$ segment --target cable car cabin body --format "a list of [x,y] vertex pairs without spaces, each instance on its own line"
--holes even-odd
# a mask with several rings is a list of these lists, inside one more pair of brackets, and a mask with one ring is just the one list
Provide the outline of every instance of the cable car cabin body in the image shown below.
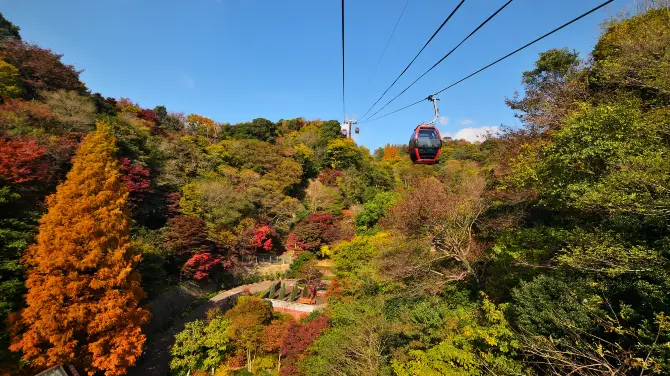
[[441,136],[438,129],[433,125],[419,125],[414,131],[408,145],[408,149],[410,157],[413,163],[418,164],[433,164],[437,163],[441,150],[442,145]]

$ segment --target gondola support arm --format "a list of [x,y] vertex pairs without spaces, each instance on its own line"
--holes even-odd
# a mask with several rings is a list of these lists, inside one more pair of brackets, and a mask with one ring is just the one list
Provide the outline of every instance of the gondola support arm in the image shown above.
[[433,120],[429,122],[424,124],[425,125],[431,125],[435,123],[438,120],[439,116],[439,109],[437,103],[440,99],[435,97],[434,95],[430,95],[425,99],[433,102],[434,108],[435,116]]

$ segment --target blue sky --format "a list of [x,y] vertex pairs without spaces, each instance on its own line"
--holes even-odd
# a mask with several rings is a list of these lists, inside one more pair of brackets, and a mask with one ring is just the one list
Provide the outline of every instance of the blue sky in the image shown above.
[[[300,117],[342,120],[341,85],[340,0],[99,0],[0,0],[0,10],[7,19],[20,26],[24,39],[64,54],[64,61],[84,70],[82,77],[90,89],[112,97],[128,97],[148,108],[163,104],[171,111],[200,114],[222,122],[236,123],[262,117],[275,120]],[[348,115],[360,117],[407,64],[459,1],[455,0],[411,0],[377,71],[375,66],[406,0],[347,0],[346,6],[346,103]],[[444,134],[463,135],[474,133],[464,128],[478,128],[517,123],[504,103],[504,98],[520,88],[521,72],[531,68],[540,51],[567,46],[586,57],[600,33],[599,23],[632,4],[632,0],[618,0],[607,7],[442,94],[440,103],[443,119],[439,127]],[[383,112],[404,106],[444,87],[599,4],[604,0],[517,0]],[[475,27],[503,4],[505,0],[467,0],[453,19],[449,22],[387,96],[391,98],[437,61]],[[416,124],[432,118],[432,106],[427,102],[378,121],[362,124],[357,141],[372,149],[387,143],[405,143]]]

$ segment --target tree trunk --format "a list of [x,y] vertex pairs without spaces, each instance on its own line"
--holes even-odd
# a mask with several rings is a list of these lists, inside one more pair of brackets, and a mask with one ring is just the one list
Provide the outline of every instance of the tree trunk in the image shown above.
[[280,372],[281,360],[281,352],[279,352],[278,355],[278,360],[277,369],[278,373]]

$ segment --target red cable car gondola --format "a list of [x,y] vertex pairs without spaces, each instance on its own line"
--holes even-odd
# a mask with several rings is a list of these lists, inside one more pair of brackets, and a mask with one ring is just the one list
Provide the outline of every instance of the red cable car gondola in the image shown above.
[[409,155],[413,163],[420,164],[433,164],[437,163],[441,151],[442,143],[441,136],[438,129],[433,125],[439,116],[439,112],[436,101],[440,100],[431,96],[426,99],[433,101],[435,113],[435,117],[432,122],[422,124],[416,127],[408,143],[408,149]]
[[437,163],[441,150],[442,143],[440,134],[436,127],[431,125],[420,125],[415,129],[409,142],[409,154],[413,163],[422,164],[433,164]]

